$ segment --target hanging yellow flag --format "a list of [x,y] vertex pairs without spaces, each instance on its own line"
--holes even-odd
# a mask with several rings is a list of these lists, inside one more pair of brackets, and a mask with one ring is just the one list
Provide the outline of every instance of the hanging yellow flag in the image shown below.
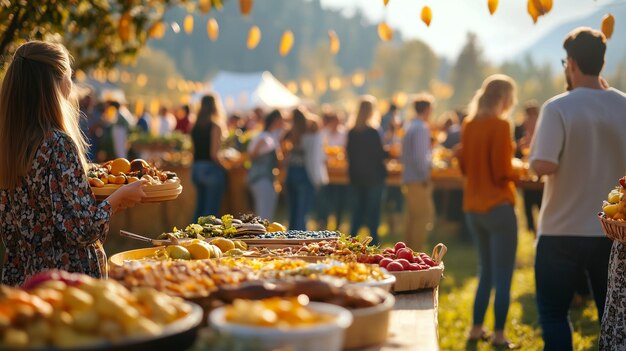
[[602,18],[601,26],[601,30],[607,39],[610,39],[613,33],[614,29],[615,20],[613,15],[609,13]]
[[389,0],[383,0],[384,4],[384,6],[387,6],[389,2]]
[[491,15],[492,15],[496,12],[498,5],[498,0],[488,0],[488,8]]
[[335,31],[331,30],[328,33],[330,45],[330,51],[333,55],[338,53],[340,49],[340,41]]
[[212,18],[208,20],[207,25],[207,32],[208,36],[211,41],[215,41],[218,39],[219,33],[219,26],[217,21],[213,18]]
[[289,31],[285,31],[282,37],[280,42],[279,51],[280,55],[284,57],[284,56],[288,55],[293,46],[294,42],[294,36],[293,32]]
[[184,30],[187,34],[191,34],[193,31],[194,20],[193,16],[189,14],[184,18],[183,25]]
[[527,6],[527,10],[529,14],[533,20],[533,23],[536,23],[539,16],[541,15],[535,3],[535,0],[528,0]]
[[245,16],[249,15],[252,9],[253,1],[254,0],[240,0],[240,8],[241,14]]
[[129,12],[125,12],[120,18],[118,25],[118,34],[120,38],[123,43],[130,41],[131,33],[131,26],[132,18]]
[[540,3],[542,8],[543,14],[545,14],[551,11],[553,4],[553,0],[540,0]]
[[378,34],[380,38],[384,41],[389,41],[393,39],[393,29],[386,24],[385,22],[381,22],[378,26]]
[[251,50],[256,48],[258,45],[261,39],[261,31],[259,27],[255,25],[250,28],[247,39],[247,48]]
[[432,18],[432,11],[430,7],[429,6],[425,6],[422,8],[421,15],[421,20],[428,26],[430,25]]
[[162,22],[160,21],[153,24],[148,31],[148,33],[149,37],[157,39],[161,39],[165,34],[167,26]]
[[204,14],[205,14],[211,11],[211,9],[212,5],[211,0],[198,0],[198,4],[200,11]]

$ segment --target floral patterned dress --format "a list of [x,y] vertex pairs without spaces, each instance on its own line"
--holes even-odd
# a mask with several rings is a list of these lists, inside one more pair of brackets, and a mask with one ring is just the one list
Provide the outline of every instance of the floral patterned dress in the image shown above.
[[54,268],[74,272],[79,272],[95,277],[106,276],[106,258],[102,245],[107,233],[111,214],[111,206],[107,201],[97,204],[84,170],[80,163],[76,147],[72,139],[62,131],[54,130],[45,136],[34,158],[31,169],[27,176],[21,178],[19,184],[12,190],[0,189],[0,236],[6,248],[5,260],[2,269],[2,283],[14,286],[20,285],[29,277],[39,272]]
[[603,316],[599,346],[601,351],[626,351],[626,245],[616,241],[613,243],[609,267],[608,284],[605,308]]

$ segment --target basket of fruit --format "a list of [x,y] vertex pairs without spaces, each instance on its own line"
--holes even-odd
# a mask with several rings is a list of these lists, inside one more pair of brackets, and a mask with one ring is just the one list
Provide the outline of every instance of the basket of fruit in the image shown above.
[[447,247],[440,242],[433,250],[432,256],[422,253],[415,252],[409,248],[402,242],[397,242],[393,248],[388,248],[383,250],[382,254],[365,256],[359,258],[359,262],[371,263],[375,263],[384,268],[397,279],[396,280],[393,288],[394,292],[410,291],[428,288],[434,288],[438,286],[444,271],[443,257],[447,251]]
[[89,183],[93,192],[97,199],[102,200],[109,196],[123,185],[132,183],[142,179],[146,180],[147,184],[144,188],[146,195],[144,202],[162,202],[176,199],[182,192],[183,187],[176,173],[167,171],[161,171],[150,165],[145,161],[141,159],[130,161],[123,158],[119,158],[100,165],[96,164],[92,164],[88,172]]
[[603,231],[608,238],[612,240],[616,240],[626,244],[626,176],[619,179],[619,185],[609,193],[607,200],[603,202],[602,211],[598,215]]

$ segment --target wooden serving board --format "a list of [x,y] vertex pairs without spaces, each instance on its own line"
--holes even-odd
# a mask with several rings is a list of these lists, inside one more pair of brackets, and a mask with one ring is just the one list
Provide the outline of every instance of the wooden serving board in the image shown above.
[[[143,188],[146,195],[146,200],[143,202],[162,202],[176,199],[182,192],[183,187],[182,186],[179,179],[175,179],[178,181],[156,185],[147,185]],[[107,184],[102,187],[91,187],[97,200],[103,200],[105,199],[117,190],[124,185]]]

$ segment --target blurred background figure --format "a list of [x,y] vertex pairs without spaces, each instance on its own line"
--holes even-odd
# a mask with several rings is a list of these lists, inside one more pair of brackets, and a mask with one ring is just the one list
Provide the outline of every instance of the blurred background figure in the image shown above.
[[352,193],[352,209],[351,234],[357,235],[362,225],[366,224],[375,244],[379,244],[378,231],[380,221],[382,197],[386,176],[385,160],[386,154],[378,128],[380,121],[379,113],[376,109],[377,99],[369,94],[361,98],[353,127],[348,133],[347,152],[349,175]]
[[314,204],[316,190],[328,183],[328,179],[319,124],[317,120],[311,117],[301,108],[297,108],[292,111],[292,126],[286,136],[286,141],[288,145],[286,157],[286,166],[287,170],[286,187],[288,199],[289,215],[289,228],[296,230],[305,230],[309,211]]
[[[340,227],[347,200],[347,186],[340,184],[328,184],[320,189],[317,203],[318,223],[318,228],[327,228],[328,224],[328,218],[331,213],[335,216],[336,229]],[[338,111],[329,106],[324,106],[322,110],[322,120],[324,126],[321,133],[322,142],[326,152],[344,152],[347,142],[347,131],[340,116]]]
[[190,109],[189,105],[184,105],[178,109],[176,115],[176,124],[174,130],[180,132],[184,134],[189,134],[191,130],[192,124]]
[[171,134],[174,129],[176,125],[176,117],[168,111],[167,107],[162,106],[159,110],[159,114],[158,114],[157,118],[159,122],[158,127],[158,136],[167,136]]
[[143,111],[137,122],[137,130],[143,133],[151,133],[152,129],[152,115],[148,112],[150,111],[144,110],[146,111]]
[[399,119],[399,114],[398,107],[392,100],[389,104],[388,110],[382,117],[380,123],[380,128],[383,135],[384,135],[388,132],[391,127],[392,129],[392,124]]
[[503,75],[492,75],[485,80],[470,104],[469,115],[463,125],[461,149],[459,155],[460,166],[465,177],[464,188],[464,208],[477,251],[479,260],[479,281],[473,308],[473,325],[469,334],[469,340],[481,340],[488,334],[483,325],[486,312],[490,301],[491,291],[495,289],[494,311],[495,321],[493,344],[509,349],[513,346],[505,336],[504,329],[509,309],[511,284],[515,263],[517,244],[517,220],[514,208],[516,193],[515,182],[518,178],[512,166],[513,148],[511,128],[506,116],[516,103],[515,83],[510,77]]
[[276,177],[274,171],[278,166],[278,155],[280,152],[280,141],[276,137],[283,127],[283,116],[279,110],[274,110],[264,118],[264,130],[255,137],[250,143],[248,147],[248,152],[251,162],[251,166],[247,175],[247,182],[252,194],[254,205],[254,213],[258,216],[272,221],[278,201],[278,194],[275,189],[274,184]]
[[[517,146],[516,153],[516,157],[524,160],[528,158],[531,143],[534,133],[539,114],[539,103],[533,99],[525,103],[524,110],[524,120],[522,124],[516,128],[516,140]],[[527,229],[536,235],[537,231],[534,213],[535,207],[538,212],[541,206],[543,193],[543,189],[538,190],[534,189],[523,189],[522,191],[527,225]]]
[[431,178],[432,149],[431,144],[431,130],[429,126],[429,121],[433,110],[434,98],[427,94],[420,94],[413,102],[413,107],[417,116],[410,123],[402,143],[402,153],[401,160],[404,167],[402,181],[404,185],[404,194],[406,198],[407,206],[405,236],[405,242],[407,246],[415,250],[424,251],[428,232],[432,231],[434,219],[433,189]]
[[200,108],[197,114],[197,120],[191,132],[194,149],[194,162],[192,168],[192,180],[197,190],[197,204],[192,223],[196,222],[199,216],[218,215],[219,209],[226,183],[226,174],[218,155],[225,133],[223,108],[215,95],[207,95],[202,98]]

